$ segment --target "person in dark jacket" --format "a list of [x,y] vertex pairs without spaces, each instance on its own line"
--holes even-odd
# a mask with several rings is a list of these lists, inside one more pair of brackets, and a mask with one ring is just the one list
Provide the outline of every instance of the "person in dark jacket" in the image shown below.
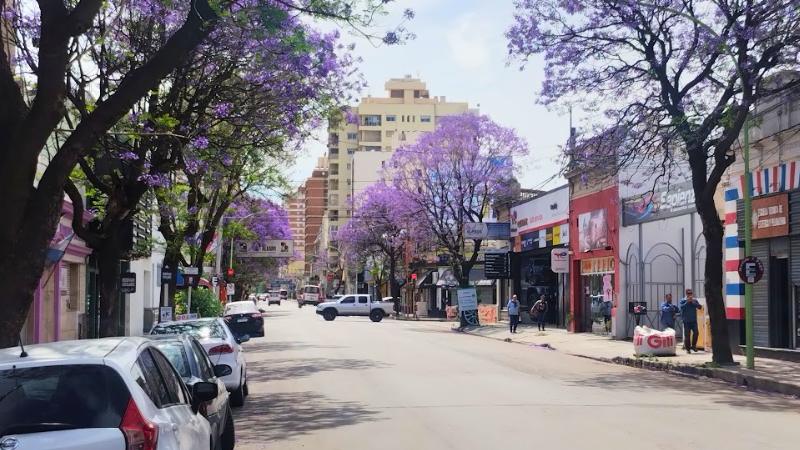
[[539,331],[545,331],[545,318],[548,307],[545,296],[543,294],[538,301],[532,307],[530,312],[531,316],[535,318],[537,322]]
[[667,293],[663,302],[660,308],[661,313],[660,322],[663,331],[668,328],[675,329],[675,316],[679,313],[679,309],[677,305],[673,304],[672,293]]
[[693,350],[697,353],[698,330],[697,315],[697,311],[703,308],[694,297],[691,289],[685,290],[686,296],[679,303],[680,310],[684,328],[684,348],[689,354]]
[[517,295],[513,295],[511,299],[509,299],[507,307],[509,316],[509,325],[510,333],[516,333],[519,322],[519,314],[520,306],[518,298],[517,300]]

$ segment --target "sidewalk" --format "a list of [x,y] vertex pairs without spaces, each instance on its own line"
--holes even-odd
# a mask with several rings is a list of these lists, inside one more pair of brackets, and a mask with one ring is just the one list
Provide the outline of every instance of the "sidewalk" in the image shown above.
[[[730,367],[717,367],[711,361],[711,352],[687,353],[678,347],[677,356],[659,357],[636,357],[633,353],[633,344],[629,341],[620,341],[588,333],[569,333],[562,329],[549,329],[543,333],[531,325],[520,325],[516,334],[509,334],[507,323],[500,323],[464,330],[469,334],[531,346],[543,347],[548,346],[555,350],[569,355],[653,370],[672,372],[698,377],[704,376],[729,382],[751,389],[800,397],[800,364],[792,362],[763,358],[756,358],[756,370],[746,370],[744,356],[734,355],[734,359],[741,365]],[[455,328],[457,324],[450,323],[446,325]]]

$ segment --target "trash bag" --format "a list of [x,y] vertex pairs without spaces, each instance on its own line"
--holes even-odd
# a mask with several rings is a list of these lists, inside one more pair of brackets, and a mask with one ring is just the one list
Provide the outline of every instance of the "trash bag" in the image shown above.
[[660,331],[652,329],[646,326],[637,326],[634,330],[634,337],[633,339],[635,354],[641,356],[668,356],[676,354],[676,339],[674,329],[668,328],[664,331]]

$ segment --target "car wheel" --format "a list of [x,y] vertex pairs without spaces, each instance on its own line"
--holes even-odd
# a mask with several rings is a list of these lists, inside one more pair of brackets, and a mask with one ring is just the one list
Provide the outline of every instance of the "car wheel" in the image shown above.
[[219,442],[221,443],[220,448],[223,450],[233,450],[235,447],[235,430],[233,416],[232,412],[229,407],[227,411],[227,416],[225,426]]
[[244,405],[244,401],[245,395],[244,391],[245,389],[245,383],[243,379],[242,381],[237,389],[231,393],[230,398],[230,402],[232,406],[236,407],[240,407]]
[[374,322],[381,322],[384,317],[384,312],[381,310],[376,310],[378,309],[374,310],[370,313],[370,319]]
[[248,384],[246,374],[245,377],[243,385],[243,393],[245,397],[249,396],[249,386]]
[[327,321],[332,321],[336,318],[337,312],[333,309],[328,309],[324,311],[323,312],[323,318]]

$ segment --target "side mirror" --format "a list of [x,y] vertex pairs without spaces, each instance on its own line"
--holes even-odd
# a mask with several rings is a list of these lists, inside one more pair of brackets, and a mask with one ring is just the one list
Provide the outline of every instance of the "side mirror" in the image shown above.
[[263,308],[259,308],[259,312],[261,313],[265,313],[266,312]]
[[237,342],[241,344],[242,343],[248,342],[250,340],[250,336],[246,334],[242,335],[237,338]]
[[233,372],[231,366],[224,364],[219,364],[214,366],[214,371],[215,377],[223,377],[229,375]]
[[218,389],[217,384],[208,382],[199,381],[193,384],[191,388],[192,394],[192,407],[195,413],[199,410],[199,407],[202,403],[210,401],[216,398],[218,394]]

